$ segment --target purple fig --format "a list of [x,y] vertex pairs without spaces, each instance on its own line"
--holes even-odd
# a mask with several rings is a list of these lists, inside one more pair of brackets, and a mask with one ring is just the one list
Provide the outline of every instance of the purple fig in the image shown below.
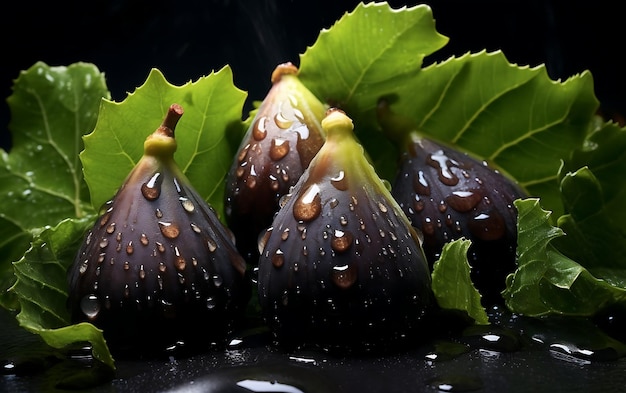
[[225,197],[225,220],[236,237],[238,250],[251,265],[256,265],[258,259],[257,242],[259,236],[271,223],[273,217],[279,207],[279,200],[297,181],[323,143],[324,139],[320,123],[325,113],[326,108],[299,80],[297,76],[298,69],[290,62],[277,66],[272,75],[272,86],[259,108],[241,143],[227,177]]
[[352,120],[339,110],[330,110],[322,122],[327,140],[290,193],[283,198],[281,208],[258,245],[261,251],[258,266],[258,295],[263,314],[277,342],[287,346],[310,344],[329,349],[362,350],[381,350],[415,337],[433,303],[430,272],[417,235],[407,218],[369,162],[354,135]]
[[233,244],[232,235],[218,219],[215,212],[197,192],[175,162],[173,156],[177,146],[173,131],[184,110],[174,103],[170,108],[161,126],[145,140],[143,156],[132,170],[114,197],[103,206],[100,216],[86,235],[69,272],[69,294],[68,303],[74,323],[87,321],[100,328],[113,351],[157,352],[177,342],[207,344],[224,339],[248,301],[251,293],[245,262]]
[[397,141],[401,150],[400,169],[392,185],[392,193],[414,226],[423,233],[423,249],[431,266],[439,259],[443,247],[446,243],[459,238],[469,239],[472,243],[468,252],[468,260],[472,268],[471,275],[474,284],[482,295],[483,305],[502,304],[501,292],[505,287],[505,277],[516,268],[517,224],[517,211],[512,201],[527,196],[526,192],[513,180],[488,164],[454,148],[446,146],[407,128],[408,124],[390,111],[387,103],[383,100],[379,104],[378,110],[379,120],[385,132]]

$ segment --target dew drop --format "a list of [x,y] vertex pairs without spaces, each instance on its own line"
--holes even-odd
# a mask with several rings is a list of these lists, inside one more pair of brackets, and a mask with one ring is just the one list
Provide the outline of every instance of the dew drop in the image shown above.
[[208,297],[206,300],[206,306],[208,310],[211,310],[215,308],[217,304],[215,299],[212,297]]
[[258,238],[257,245],[257,247],[259,254],[262,254],[264,249],[267,242],[268,241],[273,229],[273,227],[269,227],[266,231],[261,232],[261,233]]
[[207,245],[208,249],[210,252],[214,252],[216,250],[217,246],[216,241],[210,238],[207,238]]
[[162,243],[158,242],[156,242],[157,248],[157,249],[160,253],[164,253],[165,251],[165,247]]
[[195,206],[192,201],[185,197],[180,197],[179,199],[184,210],[190,213],[194,211],[195,210]]
[[140,242],[143,246],[147,246],[149,243],[149,241],[147,235],[144,233],[142,233],[140,237]]
[[450,159],[442,150],[438,150],[438,151],[430,155],[427,159],[427,163],[438,170],[439,180],[446,185],[450,186],[454,186],[459,182],[459,178],[452,172],[451,167],[459,164],[455,161]]
[[190,223],[190,225],[192,229],[195,233],[201,233],[201,229],[198,225],[194,223]]
[[294,122],[290,120],[285,117],[282,112],[282,104],[274,117],[275,124],[280,128],[283,129],[288,129],[293,123]]
[[125,261],[123,265],[123,269],[126,271],[128,271],[130,268],[130,263],[127,261]]
[[420,195],[429,196],[431,192],[430,187],[426,179],[424,172],[420,170],[418,173],[416,178],[414,178],[413,188],[416,193]]
[[214,286],[218,288],[222,286],[223,282],[223,278],[222,277],[218,275],[214,275],[212,278]]
[[100,311],[101,307],[100,303],[96,295],[90,294],[85,296],[81,299],[80,306],[82,312],[91,320],[95,319],[98,315]]
[[289,141],[284,139],[276,138],[272,140],[270,149],[269,154],[270,152],[270,157],[273,161],[277,161],[282,159],[289,153],[290,147]]
[[238,158],[238,162],[241,163],[243,162],[249,150],[250,146],[250,144],[247,144],[239,153]]
[[266,124],[267,118],[266,116],[262,116],[256,121],[252,131],[252,135],[255,140],[259,141],[263,140],[266,136],[267,135]]
[[336,198],[332,198],[329,202],[329,204],[331,208],[336,208],[334,207],[338,206],[339,202]]
[[134,251],[134,247],[131,240],[129,242],[126,247],[126,252],[128,255],[132,255]]
[[350,232],[346,231],[339,230],[335,230],[332,237],[331,242],[331,247],[334,251],[339,252],[345,252],[351,245],[353,241],[353,236]]
[[478,238],[487,241],[500,239],[505,235],[506,229],[504,219],[500,214],[495,211],[479,214],[471,219],[468,224],[470,232]]
[[106,248],[108,246],[108,242],[109,243],[107,238],[102,238],[99,244],[99,247],[102,248]]
[[106,229],[106,231],[108,234],[112,234],[115,230],[116,223],[115,225],[115,223],[111,223]]
[[274,267],[279,268],[283,266],[284,262],[284,254],[281,249],[277,249],[273,256],[272,255],[271,261]]
[[342,169],[336,176],[330,179],[331,184],[337,189],[343,191],[347,190],[348,188],[347,180],[345,176],[345,173]]
[[446,201],[449,206],[455,210],[459,212],[466,212],[471,210],[482,200],[480,194],[470,191],[454,191],[450,195],[446,197]]
[[166,237],[172,239],[174,239],[178,237],[180,233],[180,229],[179,228],[176,224],[168,222],[159,221],[159,226],[162,234]]
[[435,232],[435,225],[430,217],[426,217],[423,221],[422,226],[422,232],[426,235],[432,236]]
[[184,270],[186,266],[186,262],[185,258],[179,255],[176,258],[175,262],[175,266],[177,270],[182,271]]
[[141,189],[142,195],[148,200],[156,200],[160,196],[162,179],[161,174],[157,172],[150,178],[148,182],[142,184]]
[[102,227],[107,224],[108,221],[111,215],[112,208],[105,213],[101,216],[100,221],[100,227]]
[[350,265],[334,266],[332,272],[332,282],[340,288],[346,289],[352,286],[356,282],[357,278],[357,270],[355,266]]
[[281,237],[281,239],[284,241],[288,239],[289,235],[289,228],[287,228],[282,232]]
[[314,219],[320,215],[321,211],[321,202],[320,189],[317,184],[313,184],[306,189],[306,190],[296,201],[293,206],[293,214],[296,220],[309,221]]
[[162,211],[158,208],[156,209],[155,210],[155,216],[160,219],[161,217],[162,219],[163,215]]
[[146,272],[144,268],[144,264],[140,265],[139,274],[139,278],[143,280],[146,276]]
[[379,210],[383,213],[387,213],[388,209],[387,208],[382,202],[378,202],[378,206]]

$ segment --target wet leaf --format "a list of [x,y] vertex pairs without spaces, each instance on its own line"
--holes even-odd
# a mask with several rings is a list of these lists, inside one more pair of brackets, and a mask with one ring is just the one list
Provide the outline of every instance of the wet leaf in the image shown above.
[[[103,76],[93,64],[78,63],[65,67],[52,67],[39,62],[20,74],[13,85],[13,93],[7,100],[11,110],[12,148],[10,152],[1,151],[0,178],[0,237],[0,279],[1,289],[6,289],[13,282],[11,262],[18,260],[28,248],[32,229],[55,223],[67,217],[80,217],[91,212],[78,154],[83,148],[81,136],[91,131],[95,124],[101,99],[110,97]],[[4,296],[2,303],[5,307],[13,308],[15,301]]]
[[507,307],[517,313],[532,316],[556,314],[575,316],[592,316],[602,308],[617,303],[626,302],[626,288],[613,285],[610,280],[605,280],[597,277],[578,263],[559,252],[552,243],[553,239],[564,236],[564,232],[559,228],[552,226],[549,222],[550,212],[542,209],[538,199],[516,200],[515,204],[519,212],[519,235],[518,260],[519,268],[512,274],[507,277],[507,287],[503,293]]
[[70,322],[69,313],[65,304],[68,292],[66,274],[67,269],[74,259],[76,251],[82,241],[84,233],[94,220],[95,216],[88,216],[82,219],[65,219],[53,228],[46,228],[34,239],[31,246],[22,259],[15,263],[16,283],[9,289],[19,298],[20,310],[17,318],[21,326],[33,333],[40,335],[47,344],[55,348],[62,349],[71,344],[86,342],[91,344],[94,357],[113,368],[113,361],[100,330],[87,323],[68,326]]
[[467,252],[472,242],[465,239],[459,239],[449,243],[444,246],[440,259],[436,261],[433,267],[432,278],[432,288],[438,303],[441,308],[454,310],[459,310],[464,312],[478,324],[489,324],[488,317],[485,310],[481,304],[481,296],[474,286],[470,277],[471,268],[467,258]]
[[160,124],[171,104],[176,103],[183,107],[184,113],[176,128],[176,137],[178,148],[175,154],[176,161],[196,189],[222,216],[224,179],[232,161],[233,153],[227,137],[229,132],[240,132],[242,126],[241,117],[246,94],[233,85],[231,68],[225,67],[218,71],[181,86],[169,84],[160,71],[153,69],[144,84],[120,103],[103,100],[95,130],[85,137],[85,149],[80,155],[93,206],[97,208],[113,196],[142,155],[144,141]]

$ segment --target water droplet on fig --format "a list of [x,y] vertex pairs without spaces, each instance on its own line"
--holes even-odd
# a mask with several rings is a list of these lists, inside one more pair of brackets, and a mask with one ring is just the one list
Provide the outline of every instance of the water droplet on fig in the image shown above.
[[158,223],[162,234],[166,237],[172,239],[174,239],[178,237],[180,233],[180,230],[177,224],[166,222],[161,221]]
[[256,121],[252,131],[252,135],[255,140],[259,141],[263,140],[266,136],[267,135],[266,124],[267,119],[264,115]]
[[339,252],[343,252],[347,250],[351,245],[353,241],[353,236],[350,232],[346,231],[339,230],[335,230],[332,237],[331,242],[331,247],[334,251]]
[[454,191],[450,195],[446,197],[446,201],[449,206],[455,210],[459,212],[465,212],[469,211],[475,207],[482,199],[480,194],[470,191]]
[[289,141],[281,138],[276,138],[272,140],[270,149],[269,154],[270,152],[270,157],[273,161],[277,161],[282,159],[289,153],[290,147]]
[[100,312],[101,306],[97,296],[93,294],[90,294],[83,297],[80,302],[80,308],[83,313],[91,320],[95,319]]
[[356,282],[357,278],[357,270],[355,266],[347,265],[333,267],[332,274],[332,280],[334,284],[343,289],[346,289],[352,286]]
[[485,241],[501,239],[505,235],[506,229],[504,218],[496,211],[493,211],[488,213],[482,213],[474,217],[469,221],[468,225],[470,232],[478,238]]
[[447,156],[441,149],[430,155],[427,159],[427,163],[438,170],[439,180],[443,183],[449,186],[454,186],[459,182],[459,178],[455,175],[451,169],[451,166],[459,164]]
[[318,217],[321,212],[321,197],[319,193],[320,189],[317,184],[313,184],[306,189],[306,190],[298,199],[294,204],[293,209],[293,214],[296,220],[309,221]]
[[337,189],[343,191],[347,190],[348,188],[347,179],[346,181],[345,173],[342,169],[336,176],[330,179],[331,184]]
[[160,196],[162,179],[161,174],[157,172],[150,178],[148,182],[142,184],[141,189],[142,195],[148,200],[156,200]]
[[195,206],[192,201],[185,197],[180,197],[179,199],[185,211],[189,212],[190,213],[194,211],[195,210]]
[[274,267],[279,268],[283,266],[284,262],[284,255],[282,251],[283,250],[277,249],[273,256],[272,257],[271,261]]

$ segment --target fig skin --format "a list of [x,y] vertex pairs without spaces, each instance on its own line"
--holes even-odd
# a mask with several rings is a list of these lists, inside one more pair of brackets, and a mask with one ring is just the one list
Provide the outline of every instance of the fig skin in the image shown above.
[[364,150],[354,137],[352,121],[340,110],[330,110],[322,124],[327,134],[327,140],[291,192],[284,197],[281,208],[260,242],[261,255],[258,266],[258,297],[263,314],[277,344],[285,347],[318,346],[326,350],[360,352],[393,350],[419,336],[429,310],[434,305],[429,269],[416,232],[364,155]]
[[513,203],[516,199],[528,197],[527,192],[512,179],[483,161],[426,137],[411,129],[409,123],[391,112],[386,101],[379,102],[378,114],[383,130],[397,142],[401,152],[398,174],[392,184],[392,194],[410,220],[413,226],[422,232],[424,251],[431,267],[439,259],[443,246],[450,241],[461,238],[469,239],[472,243],[468,251],[468,261],[471,266],[471,279],[481,294],[483,307],[504,303],[501,293],[505,288],[505,277],[516,269],[517,227],[517,211]]
[[298,68],[289,62],[277,66],[272,75],[272,86],[259,108],[239,147],[227,176],[225,196],[225,221],[235,236],[238,249],[251,266],[256,266],[259,256],[257,246],[258,237],[270,224],[279,207],[279,200],[298,180],[324,142],[324,137],[320,122],[327,108],[300,82],[297,76]]
[[245,262],[234,246],[231,233],[218,219],[215,212],[194,189],[172,158],[176,148],[174,129],[183,112],[179,105],[172,104],[163,123],[144,143],[144,154],[111,200],[104,204],[100,216],[86,235],[73,264],[68,272],[69,288],[68,305],[73,323],[89,322],[101,329],[112,352],[123,355],[158,355],[173,344],[184,342],[186,348],[201,347],[224,340],[241,314],[251,295]]

